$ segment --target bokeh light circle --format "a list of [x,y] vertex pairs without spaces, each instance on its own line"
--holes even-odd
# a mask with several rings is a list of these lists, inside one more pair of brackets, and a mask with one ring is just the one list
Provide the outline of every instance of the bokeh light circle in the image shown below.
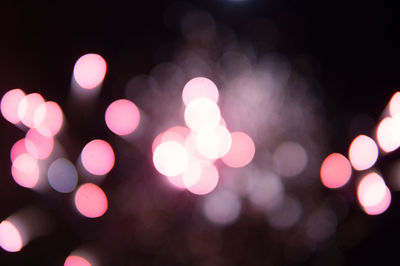
[[214,83],[210,79],[202,77],[192,78],[185,86],[182,92],[182,98],[185,105],[187,105],[193,100],[202,97],[208,98],[217,103],[219,95],[218,89]]
[[86,144],[81,153],[81,160],[84,167],[89,173],[96,175],[104,175],[108,173],[114,166],[115,160],[114,152],[110,144],[103,140],[97,139],[91,141],[87,144]]
[[37,160],[27,153],[24,153],[15,158],[12,164],[12,176],[16,183],[23,187],[30,188],[35,187],[39,180],[40,172]]
[[245,166],[251,162],[255,154],[255,145],[251,137],[246,134],[242,132],[231,132],[231,137],[232,141],[230,149],[226,155],[222,157],[222,161],[226,164],[231,167],[237,168]]
[[25,97],[25,93],[20,89],[12,89],[4,94],[1,100],[0,107],[1,112],[4,118],[11,123],[16,124],[20,122],[20,118],[18,114],[18,108],[19,104],[24,97]]
[[27,133],[25,137],[25,147],[29,154],[33,156],[34,158],[39,159],[44,159],[48,158],[51,154],[53,150],[54,146],[54,140],[50,133],[43,135],[36,129],[32,127]]
[[200,132],[203,128],[208,127],[216,126],[220,123],[221,114],[219,108],[215,102],[207,98],[201,97],[203,98],[197,98],[191,101],[186,107],[184,112],[184,116],[185,122],[189,128],[196,132]]
[[354,169],[359,170],[366,170],[374,165],[378,157],[378,148],[374,140],[369,137],[365,135],[359,135],[354,139],[350,145],[349,150],[349,159]]
[[63,193],[67,193],[71,192],[75,189],[77,182],[78,177],[77,172],[74,165],[68,160],[64,158],[59,158],[53,162],[49,167],[47,173],[48,182],[53,189],[59,192]]
[[384,181],[380,175],[374,172],[372,172],[363,177],[358,185],[357,190],[357,194],[360,204],[364,207],[370,207],[375,206],[381,202],[385,197],[387,187]]
[[232,140],[230,132],[225,127],[221,125],[211,126],[206,127],[199,131],[199,132],[195,138],[197,148],[200,154],[206,158],[211,159],[215,159],[220,158],[227,154],[231,148]]
[[36,110],[39,106],[45,102],[44,98],[38,93],[32,93],[27,95],[19,102],[18,109],[18,114],[19,118],[23,124],[30,128],[31,128],[35,127],[34,120],[34,115]]
[[90,218],[96,218],[101,216],[107,211],[108,205],[108,201],[106,195],[100,187],[91,183],[87,183],[80,186],[76,192],[74,200],[75,201],[75,205],[78,211],[84,216]]
[[100,55],[91,53],[92,54],[86,54],[79,58],[75,64],[74,68],[73,73],[74,78],[78,85],[85,89],[93,89],[99,86],[102,82],[105,76],[107,68],[106,62]]
[[333,153],[326,157],[321,166],[320,173],[321,180],[324,185],[329,188],[338,188],[344,186],[350,179],[352,172],[351,164],[346,157],[338,153]]
[[115,101],[109,105],[106,111],[105,116],[105,120],[108,128],[113,132],[118,135],[127,135],[133,132],[137,127],[139,123],[140,119],[140,115],[139,110],[136,105],[132,102],[128,100],[124,99],[119,100]]
[[217,185],[219,180],[219,174],[218,170],[213,164],[209,163],[206,163],[202,165],[200,178],[197,181],[194,185],[185,187],[194,194],[200,195],[204,195],[209,193],[213,191]]
[[91,263],[84,258],[80,256],[75,255],[71,255],[67,257],[64,263],[64,266],[92,266]]
[[156,169],[162,174],[166,176],[176,176],[181,174],[187,169],[188,163],[189,158],[185,147],[181,144],[175,141],[167,141],[163,142],[156,147],[153,154],[153,162]]
[[63,113],[61,108],[56,102],[48,101],[49,102],[42,103],[35,111],[33,118],[34,126],[42,135],[51,136],[55,136],[60,130],[62,126],[63,122]]
[[23,246],[23,243],[21,235],[19,231],[15,225],[9,221],[5,220],[0,223],[0,247],[9,252],[17,252],[21,250]]

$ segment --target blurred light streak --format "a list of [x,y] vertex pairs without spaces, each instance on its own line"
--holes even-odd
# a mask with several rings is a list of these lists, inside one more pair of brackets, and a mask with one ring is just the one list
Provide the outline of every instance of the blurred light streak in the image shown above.
[[115,162],[115,157],[114,152],[111,146],[108,142],[99,139],[95,139],[86,144],[81,153],[81,160],[82,164],[87,171],[92,174],[97,175],[104,175],[108,173],[113,167]]
[[91,183],[87,183],[80,186],[77,190],[74,198],[75,206],[79,212],[84,216],[90,218],[96,218],[101,216],[107,211],[108,207],[108,201],[106,195],[100,187]]
[[203,211],[207,219],[213,223],[219,225],[223,225],[223,226],[231,224],[235,222],[239,216],[241,211],[241,201],[237,194],[225,189],[217,190],[206,196],[203,203]]
[[86,90],[91,90],[96,88],[102,83],[106,73],[107,68],[105,60],[98,54],[90,53],[91,54],[86,54],[80,57],[75,64],[73,74],[74,79],[78,85],[82,88]]
[[67,193],[72,192],[75,188],[77,184],[78,179],[77,172],[74,165],[68,160],[64,158],[60,158],[51,163],[48,169],[47,173],[48,181],[51,187],[55,190],[62,193]]
[[202,77],[197,77],[193,79],[192,79],[188,82],[186,84],[183,89],[182,94],[182,98],[185,105],[188,105],[192,100],[203,97],[208,98],[217,103],[218,101],[219,94],[218,89],[214,83],[210,79]]
[[299,174],[303,171],[307,164],[308,158],[307,154],[304,148],[300,144],[291,141],[287,141],[280,144],[275,150],[273,154],[273,165],[275,172],[284,177],[291,177],[295,176]]
[[227,154],[231,148],[232,140],[230,132],[224,126],[218,125],[216,126],[211,126],[205,127],[200,130],[195,138],[197,148],[200,154],[209,159],[215,159],[220,158]]
[[9,252],[17,252],[21,250],[23,246],[23,244],[21,236],[19,231],[17,227],[12,223],[9,221],[5,220],[0,223],[0,247]]
[[384,152],[391,152],[397,149],[400,145],[400,117],[396,118],[386,117],[379,123],[377,130],[376,135],[379,146]]
[[40,172],[37,160],[27,153],[23,153],[14,159],[11,170],[12,176],[15,182],[21,186],[28,188],[32,188],[36,186],[39,180]]
[[378,156],[378,148],[374,140],[369,137],[365,135],[359,135],[354,139],[350,145],[349,150],[349,159],[354,169],[361,171],[361,170],[365,170],[373,166],[377,160]]
[[153,156],[153,162],[156,169],[162,174],[166,176],[176,176],[181,174],[187,169],[188,163],[189,158],[185,147],[181,144],[175,141],[167,141],[161,143],[155,148]]
[[200,178],[198,180],[194,185],[186,187],[188,190],[194,194],[200,195],[204,195],[209,193],[213,191],[217,185],[219,180],[219,175],[218,170],[213,164],[209,163],[202,165]]
[[16,124],[20,122],[20,118],[18,114],[18,108],[19,104],[24,97],[25,97],[25,93],[20,89],[14,89],[10,90],[4,94],[1,100],[0,109],[2,114],[5,119],[11,123]]
[[119,100],[115,101],[109,105],[105,113],[105,120],[108,128],[114,133],[122,136],[131,134],[136,129],[139,124],[140,120],[140,114],[139,110],[136,105],[132,102],[128,100],[124,99]]
[[50,137],[55,136],[60,130],[63,124],[63,114],[62,110],[56,102],[48,101],[41,104],[35,111],[33,119],[34,123],[34,127],[43,135]]
[[226,164],[231,167],[237,168],[245,166],[251,162],[255,154],[255,145],[251,137],[246,134],[242,132],[233,132],[229,135],[231,135],[232,143],[230,148],[227,154],[222,157],[222,161]]
[[25,147],[29,154],[35,158],[38,159],[45,159],[49,157],[53,150],[54,146],[54,140],[50,133],[43,135],[40,132],[34,128],[32,128],[26,133],[25,140]]
[[186,106],[184,114],[184,118],[187,125],[190,129],[196,132],[200,131],[206,127],[215,127],[219,124],[221,116],[219,108],[216,103],[211,100],[207,98],[201,97],[203,98],[197,98],[193,100]]
[[321,180],[324,185],[329,188],[339,188],[345,185],[350,179],[352,172],[351,164],[348,159],[344,156],[338,153],[332,153],[325,158],[321,166],[320,173]]
[[35,127],[34,120],[34,115],[36,110],[39,106],[45,102],[44,98],[38,93],[32,93],[27,95],[20,101],[20,102],[18,106],[18,114],[19,118],[23,124],[30,128],[31,128]]

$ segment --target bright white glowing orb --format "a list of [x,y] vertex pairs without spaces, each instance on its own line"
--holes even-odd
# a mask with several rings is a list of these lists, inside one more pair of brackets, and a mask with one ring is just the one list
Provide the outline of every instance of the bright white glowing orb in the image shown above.
[[212,126],[206,127],[199,131],[195,139],[197,148],[200,154],[206,158],[211,159],[216,159],[222,157],[228,153],[232,143],[231,133],[225,127],[221,125],[216,126]]
[[184,116],[185,122],[189,128],[196,132],[200,132],[203,128],[210,127],[215,127],[220,123],[221,116],[219,108],[215,102],[207,98],[201,97],[203,98],[197,98],[193,100],[187,105],[185,109]]
[[188,105],[192,100],[203,97],[208,98],[216,103],[218,100],[219,94],[218,89],[216,86],[210,79],[202,77],[198,77],[189,81],[185,86],[182,92],[182,98],[185,105]]
[[18,108],[19,104],[24,97],[25,97],[25,93],[20,89],[12,89],[4,94],[1,100],[0,109],[3,116],[3,117],[11,123],[16,124],[20,122],[20,118],[18,114]]
[[349,152],[349,159],[354,169],[359,170],[366,170],[374,165],[378,157],[378,148],[374,140],[369,137],[365,135],[358,135],[353,141],[350,145]]
[[59,132],[62,126],[63,122],[63,113],[61,107],[55,102],[49,101],[42,104],[36,109],[33,117],[34,127],[43,135],[50,136],[48,137],[55,136]]
[[20,232],[14,224],[6,220],[5,220],[0,223],[0,247],[9,252],[17,252],[21,250],[23,246],[23,243]]
[[107,67],[106,62],[100,55],[96,54],[86,54],[79,58],[76,63],[74,67],[73,75],[76,82],[80,86],[84,89],[90,90],[96,88],[102,83],[106,73]]
[[338,153],[333,153],[326,157],[321,166],[320,173],[321,180],[324,185],[329,188],[338,188],[344,186],[350,179],[352,172],[351,165],[347,158],[342,155]]
[[16,157],[12,164],[11,173],[12,171],[12,176],[16,183],[23,187],[30,188],[35,187],[39,180],[40,172],[37,160],[30,155],[25,153],[24,153]]
[[380,175],[374,172],[373,172],[363,177],[358,185],[357,190],[357,195],[361,206],[366,207],[370,207],[375,206],[381,202],[385,198],[386,192],[387,187],[384,181]]
[[49,167],[47,173],[48,181],[51,187],[55,190],[62,193],[68,193],[74,190],[76,186],[78,177],[77,176],[77,172],[74,165],[66,159],[61,158],[54,161]]
[[387,117],[385,118],[379,123],[376,134],[378,144],[381,149],[385,152],[390,152],[396,150],[400,145],[400,116],[396,116],[396,118]]
[[136,105],[132,102],[128,100],[124,99],[119,100],[115,101],[109,105],[106,111],[105,116],[105,120],[108,128],[113,132],[118,135],[127,135],[133,132],[137,127],[139,123],[140,119],[140,115],[139,110]]
[[378,215],[384,212],[389,208],[391,201],[391,193],[389,189],[389,188],[386,187],[386,192],[384,198],[377,204],[373,206],[364,206],[363,208],[365,212],[369,215]]
[[222,157],[222,161],[226,164],[231,167],[237,168],[245,166],[251,162],[255,154],[255,145],[251,137],[246,134],[242,132],[232,132],[231,135],[232,143],[230,149],[226,155]]
[[44,98],[38,93],[32,93],[27,95],[26,95],[20,102],[18,106],[18,114],[19,118],[23,124],[30,128],[31,128],[35,127],[34,120],[34,115],[36,110],[39,106],[45,102]]
[[110,144],[103,140],[97,139],[89,142],[83,149],[81,153],[81,160],[84,167],[89,173],[96,175],[104,175],[108,173],[114,166],[115,160],[114,152]]
[[107,211],[108,207],[108,201],[106,195],[101,188],[94,184],[90,183],[87,183],[80,186],[76,192],[75,197],[75,205],[78,211],[84,216],[90,218],[96,218],[101,216]]
[[181,144],[175,141],[167,141],[163,142],[156,147],[153,154],[153,162],[156,169],[162,174],[166,176],[177,176],[183,173],[187,169],[188,165],[189,158],[185,147]]

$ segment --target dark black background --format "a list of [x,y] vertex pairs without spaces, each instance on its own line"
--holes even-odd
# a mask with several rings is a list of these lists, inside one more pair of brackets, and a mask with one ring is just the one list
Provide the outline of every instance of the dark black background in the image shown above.
[[[330,146],[326,150],[345,152],[354,134],[371,133],[372,127],[367,123],[357,129],[365,132],[355,132],[350,129],[354,119],[363,114],[376,122],[391,96],[400,86],[399,66],[400,52],[398,10],[394,3],[379,1],[374,3],[347,1],[244,0],[240,2],[225,0],[187,1],[193,7],[206,10],[220,23],[228,25],[234,30],[240,32],[249,20],[259,17],[266,18],[276,25],[287,37],[288,41],[277,49],[290,58],[300,54],[310,55],[318,61],[319,69],[315,76],[320,85],[318,92],[325,106]],[[157,64],[164,60],[159,54],[160,44],[179,42],[182,37],[180,33],[166,26],[164,15],[166,9],[173,1],[149,1],[106,2],[65,2],[46,4],[35,1],[24,3],[10,1],[0,2],[0,95],[4,94],[7,90],[18,87],[28,92],[38,91],[47,99],[63,103],[67,97],[73,66],[77,58],[86,52],[97,52],[106,58],[108,66],[106,85],[108,91],[102,92],[104,97],[119,98],[123,92],[118,86],[135,74],[146,74]],[[400,259],[398,245],[400,213],[397,209],[399,205],[397,193],[393,192],[392,204],[388,212],[378,217],[368,217],[360,220],[360,227],[368,226],[363,241],[344,252],[343,265],[369,264],[374,265],[397,265]],[[10,177],[9,149],[14,142],[22,137],[20,131],[0,118],[1,137],[0,142],[0,220],[4,219],[21,207],[33,202],[40,203],[41,199],[32,192],[18,187]],[[36,242],[24,254],[9,254],[0,249],[0,265],[52,265],[58,261],[34,256],[35,252],[46,248],[50,257],[62,256],[64,250],[46,243],[47,239]],[[73,237],[67,238],[65,246],[75,244]],[[357,216],[365,216],[355,206],[353,212]],[[394,160],[398,155],[394,154],[384,160]],[[64,236],[60,227],[61,233],[51,239],[56,240],[58,236]],[[384,166],[386,162],[382,161],[380,165]]]

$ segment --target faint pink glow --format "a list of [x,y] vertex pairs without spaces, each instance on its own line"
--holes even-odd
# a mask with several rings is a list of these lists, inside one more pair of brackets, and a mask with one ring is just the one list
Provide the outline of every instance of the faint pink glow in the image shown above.
[[6,220],[5,220],[0,223],[0,247],[9,252],[17,252],[21,250],[23,246],[23,243],[21,235],[17,227],[12,223]]
[[26,95],[20,102],[18,106],[18,115],[22,123],[28,127],[31,128],[35,127],[34,120],[34,114],[36,110],[39,106],[45,102],[44,98],[38,93],[33,93]]
[[182,174],[182,178],[184,186],[185,187],[191,187],[195,185],[199,180],[201,177],[202,172],[202,168],[201,161],[195,158],[191,158],[189,161],[188,166],[184,173]]
[[357,193],[358,199],[360,203],[363,208],[376,206],[384,200],[387,190],[386,184],[380,175],[374,172],[373,172],[363,177],[358,185],[357,189]]
[[29,154],[24,153],[15,158],[12,164],[12,168],[11,170],[13,178],[17,184],[24,187],[31,188],[35,187],[38,182],[39,178],[40,170],[39,172],[39,167],[36,160]]
[[72,255],[71,255],[67,257],[65,261],[64,266],[92,266],[86,259],[80,256]]
[[284,177],[292,177],[296,176],[302,172],[305,168],[308,161],[308,157],[307,153],[303,147],[298,143],[290,141],[287,141],[280,144],[275,150],[273,154],[273,165],[275,172]]
[[209,193],[213,191],[217,185],[219,180],[219,174],[217,169],[213,164],[209,164],[207,165],[202,165],[200,178],[198,180],[193,186],[187,187],[188,190],[194,194],[200,195],[204,195]]
[[344,186],[349,180],[351,176],[352,172],[351,164],[346,157],[338,153],[333,153],[326,157],[321,166],[320,173],[321,180],[324,185],[329,188],[338,188]]
[[106,62],[100,55],[96,54],[86,54],[78,59],[74,67],[73,75],[75,80],[78,84],[80,86],[85,89],[91,90],[97,87],[102,83],[106,73],[107,67]]
[[40,105],[35,111],[33,119],[35,128],[43,135],[49,136],[55,136],[60,130],[62,126],[63,122],[63,113],[60,107],[56,102],[49,101]]
[[180,189],[184,189],[185,187],[182,177],[182,175],[178,175],[176,176],[166,176],[166,177],[170,184],[171,184],[175,187]]
[[101,216],[107,211],[108,207],[108,203],[106,195],[100,187],[91,183],[87,183],[80,186],[76,192],[75,197],[75,205],[78,211],[84,216],[91,218],[96,218]]
[[12,89],[4,94],[1,100],[1,112],[4,118],[10,122],[14,124],[16,124],[20,122],[20,118],[18,114],[18,108],[19,104],[24,97],[25,97],[25,93],[20,89]]
[[185,147],[181,144],[175,141],[166,141],[158,145],[154,151],[153,158],[153,162],[156,169],[162,174],[166,176],[177,176],[183,173],[186,169],[188,165],[188,155]]
[[103,140],[97,139],[89,142],[83,149],[81,153],[81,160],[84,167],[89,173],[96,175],[104,175],[108,173],[114,166],[115,160],[114,152],[110,144]]
[[400,92],[396,92],[392,97],[389,103],[389,108],[390,114],[393,118],[394,117],[400,114]]
[[399,118],[394,119],[390,117],[386,117],[379,123],[376,134],[377,138],[377,141],[381,149],[386,152],[390,152],[396,150],[400,145],[399,132],[400,134],[400,127]]
[[366,206],[363,208],[365,212],[369,215],[378,215],[386,211],[390,205],[391,201],[391,193],[389,189],[389,188],[386,187],[386,192],[384,198],[377,204],[373,206]]
[[15,158],[24,153],[28,153],[25,147],[25,139],[21,139],[15,143],[12,147],[10,153],[10,158],[12,162],[16,159]]
[[222,157],[228,153],[232,143],[232,139],[229,131],[224,127],[220,125],[216,125],[218,126],[206,127],[199,131],[195,139],[197,148],[200,154],[206,158],[211,159],[216,159]]
[[218,100],[219,95],[218,90],[218,89],[214,83],[209,79],[202,77],[198,77],[189,81],[185,86],[182,93],[182,96],[184,104],[187,105],[193,100],[202,97],[208,98],[210,99],[216,103]]
[[190,133],[190,129],[186,127],[182,126],[176,126],[169,128],[167,131],[176,133],[180,135],[183,139],[186,139],[187,137]]
[[228,153],[223,157],[222,156],[222,161],[229,166],[237,168],[245,166],[251,162],[255,154],[255,145],[252,139],[246,134],[242,132],[232,132],[231,135],[232,142],[231,147]]
[[216,126],[219,124],[221,116],[219,108],[216,103],[211,100],[207,98],[196,98],[189,103],[186,107],[184,114],[184,118],[186,123],[189,128],[198,133],[202,128]]
[[[29,154],[35,158],[38,159],[45,159],[49,157],[53,150],[54,144],[54,142],[53,137],[49,137],[41,134],[35,128],[31,128],[27,133],[25,137],[25,147]],[[51,135],[49,133],[45,135]]]
[[233,223],[239,217],[241,208],[241,200],[238,195],[230,191],[226,190],[219,190],[212,193],[206,197],[203,207],[203,211],[206,217],[212,222],[216,224],[223,225],[227,225]]
[[350,145],[349,152],[349,159],[354,169],[359,170],[366,170],[374,165],[378,157],[378,148],[374,140],[369,137],[365,135],[358,135],[353,141]]
[[140,114],[139,110],[136,105],[132,102],[128,100],[124,99],[119,100],[115,101],[109,105],[106,111],[105,116],[105,120],[108,127],[111,131],[118,135],[127,135],[133,132],[137,127],[139,123],[140,119]]

